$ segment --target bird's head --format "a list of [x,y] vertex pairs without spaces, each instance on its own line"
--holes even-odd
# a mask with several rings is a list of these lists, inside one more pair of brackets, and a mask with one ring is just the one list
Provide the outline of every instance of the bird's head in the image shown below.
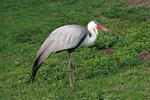
[[107,32],[112,32],[110,30],[106,28],[102,25],[101,25],[96,21],[92,21],[88,23],[88,29],[91,30],[95,31],[95,32],[98,36],[98,30],[106,31]]

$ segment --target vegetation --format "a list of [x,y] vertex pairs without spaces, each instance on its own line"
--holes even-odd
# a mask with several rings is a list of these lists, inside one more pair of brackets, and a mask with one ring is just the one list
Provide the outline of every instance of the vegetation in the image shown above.
[[[144,3],[138,4],[137,0],[133,1],[121,0],[1,0],[0,7],[0,100],[72,100],[146,100],[150,99],[150,61],[149,63],[150,55],[150,9],[148,3]],[[61,26],[69,24],[78,24],[86,27],[89,21],[96,20],[106,27],[113,31],[110,33],[100,31],[98,39],[94,46],[91,47],[79,48],[73,54],[73,61],[76,83],[76,87],[73,92],[69,92],[69,82],[67,65],[68,59],[68,52],[63,52],[50,56],[48,60],[42,65],[38,72],[33,85],[30,80],[31,71],[36,53],[39,48],[48,35],[55,29]]]

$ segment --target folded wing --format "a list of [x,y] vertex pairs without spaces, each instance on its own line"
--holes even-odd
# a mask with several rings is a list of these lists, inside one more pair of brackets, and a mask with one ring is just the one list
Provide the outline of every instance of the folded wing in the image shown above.
[[68,26],[64,26],[57,29],[52,32],[49,36],[44,42],[38,51],[37,55],[36,56],[34,65],[32,71],[32,80],[34,80],[34,76],[36,75],[37,69],[38,71],[40,64],[41,66],[43,62],[48,58],[51,53],[55,53],[61,51],[72,49],[74,49],[78,47],[83,41],[87,35],[88,33],[88,32],[84,27],[77,25],[66,25]]

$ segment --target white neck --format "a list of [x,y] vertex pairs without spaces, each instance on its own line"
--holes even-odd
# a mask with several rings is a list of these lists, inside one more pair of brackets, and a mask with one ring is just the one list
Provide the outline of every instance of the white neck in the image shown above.
[[95,35],[99,33],[98,32],[95,28],[95,32],[94,29],[88,28],[89,32],[91,33],[91,37],[90,38],[89,33],[83,42],[82,45],[89,46],[87,45],[92,45],[96,40],[97,39],[97,35]]

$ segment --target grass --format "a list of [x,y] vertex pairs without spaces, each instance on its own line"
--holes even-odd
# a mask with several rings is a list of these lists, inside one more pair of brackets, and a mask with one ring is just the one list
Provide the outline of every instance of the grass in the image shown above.
[[[146,100],[150,99],[150,85],[149,87],[150,79],[150,62],[142,62],[138,56],[146,52],[150,53],[150,24],[149,20],[150,16],[150,9],[145,5],[129,7],[129,2],[126,0],[68,0],[70,1],[62,0],[20,0],[22,1],[14,0],[3,0],[0,4],[0,70],[0,100]],[[100,31],[98,38],[94,46],[76,49],[76,52],[73,53],[73,61],[76,83],[76,89],[72,92],[69,91],[69,82],[67,66],[68,58],[68,52],[63,52],[50,56],[48,60],[43,64],[38,73],[33,84],[30,81],[31,71],[35,56],[39,48],[48,35],[55,29],[61,26],[69,24],[78,24],[86,27],[89,21],[96,20],[113,31],[110,33]],[[101,51],[107,48],[111,48],[114,52],[109,55]]]

